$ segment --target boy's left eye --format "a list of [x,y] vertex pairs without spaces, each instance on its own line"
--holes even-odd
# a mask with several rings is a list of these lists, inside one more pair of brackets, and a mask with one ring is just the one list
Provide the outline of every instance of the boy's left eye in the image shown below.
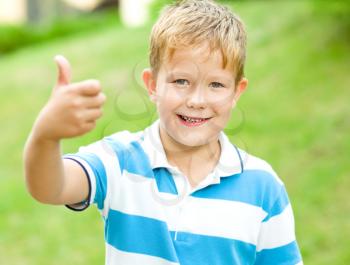
[[225,85],[219,82],[213,82],[209,85],[212,87],[217,88],[225,87]]

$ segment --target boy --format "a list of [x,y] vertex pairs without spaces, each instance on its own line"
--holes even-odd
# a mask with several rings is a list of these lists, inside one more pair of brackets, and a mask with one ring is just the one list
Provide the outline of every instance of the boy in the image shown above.
[[97,80],[91,80],[70,84],[70,65],[62,56],[55,57],[59,70],[58,82],[49,101],[37,118],[25,149],[25,170],[28,189],[34,198],[43,203],[64,204],[75,210],[82,210],[95,202],[105,221],[106,264],[218,265],[245,264],[303,264],[295,238],[293,214],[284,185],[267,163],[232,145],[223,131],[230,117],[231,111],[247,86],[247,80],[243,75],[245,56],[246,36],[241,20],[226,8],[209,0],[184,0],[167,7],[154,26],[151,34],[150,55],[150,68],[143,71],[142,77],[151,99],[156,105],[160,119],[140,133],[132,133],[125,131],[116,133],[88,146],[80,148],[79,152],[61,157],[60,139],[81,135],[93,129],[96,121],[101,115],[101,107],[105,99]]

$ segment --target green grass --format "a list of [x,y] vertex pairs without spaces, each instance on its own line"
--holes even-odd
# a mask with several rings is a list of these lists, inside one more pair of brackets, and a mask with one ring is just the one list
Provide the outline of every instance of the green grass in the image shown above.
[[[348,68],[350,57],[349,47],[345,38],[334,32],[335,25],[321,13],[315,13],[314,4],[308,1],[256,2],[237,2],[235,9],[246,23],[249,35],[248,57],[246,74],[250,82],[248,89],[241,99],[228,127],[233,129],[242,124],[230,137],[232,141],[248,151],[269,161],[286,184],[294,209],[298,238],[305,264],[320,265],[341,265],[350,264],[350,204],[347,196],[350,185],[348,160],[350,149],[349,133],[350,127],[349,117],[350,79]],[[1,91],[0,106],[1,137],[0,168],[0,264],[44,264],[103,264],[104,256],[103,223],[94,207],[82,213],[71,212],[63,207],[42,205],[34,201],[27,193],[24,182],[21,157],[24,143],[37,114],[49,97],[56,77],[56,70],[52,57],[59,52],[71,60],[73,70],[73,81],[91,78],[99,79],[108,97],[104,110],[105,114],[94,131],[82,137],[64,141],[63,152],[75,152],[80,145],[89,143],[115,131],[127,129],[134,131],[144,128],[155,118],[154,108],[148,101],[139,79],[142,68],[147,66],[147,43],[150,27],[136,30],[125,29],[121,27],[107,27],[94,32],[81,34],[26,48],[0,58],[0,87]]]

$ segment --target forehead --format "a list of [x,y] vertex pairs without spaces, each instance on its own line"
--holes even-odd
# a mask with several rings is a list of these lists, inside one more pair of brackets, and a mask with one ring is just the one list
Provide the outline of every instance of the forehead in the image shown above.
[[186,47],[174,49],[170,49],[168,55],[165,59],[165,63],[172,67],[175,67],[181,65],[183,66],[188,65],[194,65],[198,66],[198,67],[202,65],[220,69],[221,67],[223,70],[223,57],[220,51],[216,50],[212,50],[206,45],[203,45],[195,47]]
[[227,78],[234,78],[232,69],[224,68],[223,56],[221,51],[217,49],[210,49],[208,45],[202,45],[201,46],[191,47],[184,47],[173,49],[169,49],[168,53],[165,57],[161,66],[161,72],[165,73],[165,74],[169,73],[173,74],[178,72],[190,74],[213,75],[218,75],[223,76]]

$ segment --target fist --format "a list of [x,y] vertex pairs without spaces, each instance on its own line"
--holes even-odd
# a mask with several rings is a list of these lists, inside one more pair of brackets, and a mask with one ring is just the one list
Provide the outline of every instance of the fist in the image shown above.
[[40,113],[34,127],[35,132],[41,137],[48,140],[59,140],[63,138],[69,138],[82,135],[92,130],[96,124],[96,120],[102,116],[102,107],[107,97],[102,93],[100,84],[98,80],[86,80],[75,83],[70,83],[71,75],[71,69],[70,64],[67,59],[59,55],[54,58],[58,68],[58,75],[57,82],[52,91],[50,99]]

